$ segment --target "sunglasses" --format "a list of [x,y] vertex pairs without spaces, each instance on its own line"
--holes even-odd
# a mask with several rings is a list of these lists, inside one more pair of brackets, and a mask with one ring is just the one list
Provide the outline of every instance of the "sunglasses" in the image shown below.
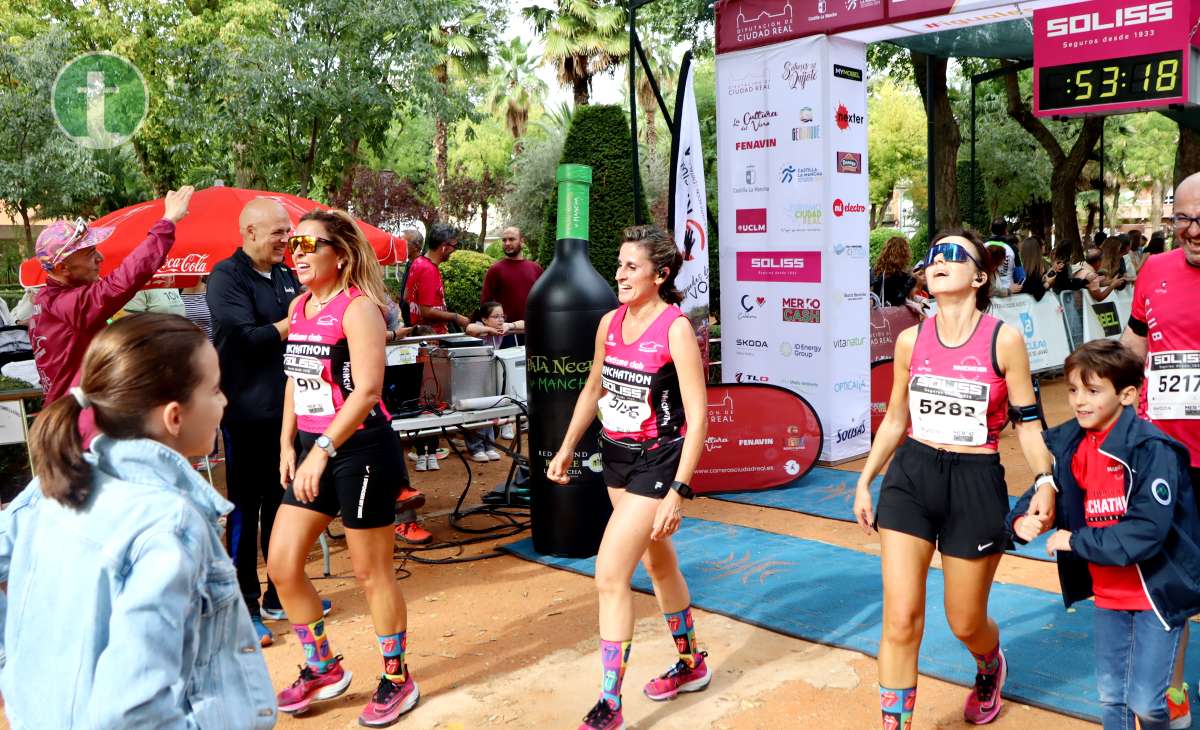
[[971,261],[981,270],[985,267],[963,246],[957,243],[940,243],[930,248],[925,259],[925,266],[929,266],[933,264],[936,257],[941,255],[944,261],[956,263]]
[[332,246],[333,242],[331,240],[311,235],[292,235],[287,240],[287,247],[294,253],[299,252],[307,255],[315,252],[320,245]]

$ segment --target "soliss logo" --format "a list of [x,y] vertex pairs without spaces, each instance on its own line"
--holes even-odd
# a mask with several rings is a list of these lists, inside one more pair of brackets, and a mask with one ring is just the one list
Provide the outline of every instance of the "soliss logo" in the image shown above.
[[1046,31],[1047,37],[1053,37],[1098,31],[1171,20],[1173,16],[1173,4],[1170,0],[1142,5],[1136,5],[1116,9],[1114,15],[1106,23],[1101,12],[1095,12],[1061,18],[1047,20]]

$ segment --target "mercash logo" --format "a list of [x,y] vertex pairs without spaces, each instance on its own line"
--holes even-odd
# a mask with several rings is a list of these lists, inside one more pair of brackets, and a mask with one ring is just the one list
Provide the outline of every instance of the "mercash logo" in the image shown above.
[[107,52],[94,52],[77,56],[59,72],[52,88],[51,100],[53,116],[60,129],[77,144],[88,149],[110,149],[125,143],[138,131],[148,112],[148,89],[142,73],[126,58]]
[[533,355],[528,357],[527,368],[527,376],[529,388],[543,392],[577,391],[582,389],[587,379],[592,364],[591,360],[578,360],[568,356],[552,357],[540,355]]

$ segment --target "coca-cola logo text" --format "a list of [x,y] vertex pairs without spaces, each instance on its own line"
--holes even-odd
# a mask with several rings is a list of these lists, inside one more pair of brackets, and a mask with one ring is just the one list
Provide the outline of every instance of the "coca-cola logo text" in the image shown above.
[[184,256],[167,258],[165,262],[158,272],[160,274],[205,274],[210,273],[209,261],[210,253],[191,253]]

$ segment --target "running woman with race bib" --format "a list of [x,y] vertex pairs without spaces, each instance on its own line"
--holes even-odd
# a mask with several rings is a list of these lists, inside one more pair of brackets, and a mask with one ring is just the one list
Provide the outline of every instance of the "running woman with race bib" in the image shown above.
[[[926,580],[935,548],[941,552],[945,586],[945,612],[950,627],[976,659],[977,675],[964,707],[964,719],[975,724],[989,723],[998,716],[1007,668],[997,625],[987,614],[988,595],[1000,559],[1009,542],[1006,524],[1008,493],[997,448],[999,433],[1010,420],[1010,403],[1014,404],[1021,450],[1036,475],[1037,492],[1028,512],[1049,525],[1055,500],[1050,455],[1041,438],[1027,352],[1021,333],[987,314],[992,274],[984,245],[973,232],[958,230],[941,233],[933,242],[925,259],[929,293],[937,300],[937,315],[903,331],[896,342],[893,387],[888,407],[857,485],[854,512],[859,525],[870,534],[876,528],[880,533],[884,595],[884,620],[878,660],[882,721],[884,730],[908,730],[916,700],[917,660],[924,627]],[[869,484],[893,454],[880,493],[877,515],[873,512]]]
[[387,290],[373,252],[352,218],[340,210],[305,213],[288,242],[299,280],[309,291],[293,301],[283,367],[288,378],[285,392],[280,467],[281,482],[286,489],[271,538],[268,570],[306,658],[298,679],[276,696],[280,711],[300,715],[315,701],[332,699],[347,691],[352,676],[333,653],[325,630],[320,599],[304,571],[310,550],[332,519],[341,513],[355,577],[362,583],[383,658],[384,669],[378,685],[358,720],[361,725],[380,728],[394,723],[418,702],[419,691],[405,664],[407,609],[393,572],[393,517],[397,492],[407,481],[401,446],[380,400],[385,364]]
[[693,497],[689,482],[699,460],[707,431],[707,401],[701,358],[693,328],[677,304],[683,297],[674,285],[683,258],[670,236],[657,226],[638,226],[625,229],[616,276],[620,308],[603,316],[596,333],[595,359],[560,448],[546,469],[549,480],[565,484],[577,443],[599,412],[603,427],[601,439],[604,477],[614,509],[608,521],[596,561],[602,668],[602,694],[578,730],[618,730],[624,727],[621,705],[621,686],[630,651],[634,622],[631,577],[640,559],[652,581],[654,590],[680,656],[674,667],[647,683],[643,692],[653,700],[671,700],[681,692],[700,691],[707,686],[712,675],[696,642],[688,589],[669,536],[678,530],[682,514],[682,500]]
[[[1176,190],[1174,208],[1175,250],[1146,257],[1135,282],[1131,315],[1120,341],[1146,362],[1146,380],[1139,399],[1139,414],[1186,447],[1190,456],[1190,476],[1193,487],[1200,486],[1200,313],[1194,298],[1200,287],[1200,174],[1193,174],[1180,183]],[[1189,624],[1185,622],[1168,696],[1172,729],[1192,727],[1187,685],[1184,681],[1184,659],[1189,638]]]

